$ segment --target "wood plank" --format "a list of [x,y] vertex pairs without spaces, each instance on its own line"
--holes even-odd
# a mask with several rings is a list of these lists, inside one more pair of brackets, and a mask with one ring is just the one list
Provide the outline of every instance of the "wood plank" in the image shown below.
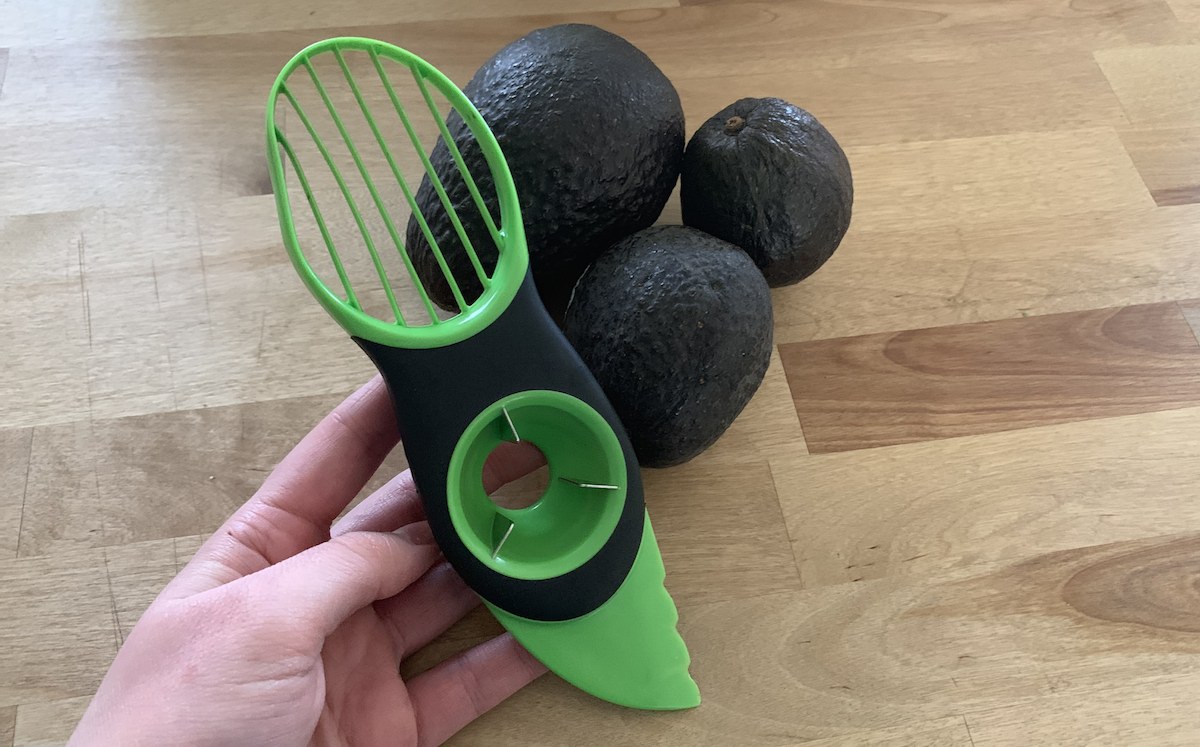
[[1188,206],[1165,209],[1123,209],[1036,218],[948,226],[908,228],[899,217],[893,226],[853,227],[831,261],[801,285],[773,290],[777,342],[781,343],[1091,309],[1200,296],[1200,263],[1194,249],[1194,237],[1200,228],[1200,210]]
[[0,746],[5,747],[12,747],[13,743],[16,720],[16,707],[8,707],[4,708],[0,708]]
[[922,722],[884,729],[798,743],[795,747],[905,747],[976,747],[964,717],[948,717],[928,722]]
[[1131,540],[1194,528],[1200,516],[1193,497],[1200,470],[1195,444],[1200,408],[1131,416],[799,459],[770,461],[790,537],[806,587],[921,574],[983,562],[1015,561],[1026,555],[1064,551],[1083,545]]
[[32,449],[33,428],[0,430],[0,558],[13,557],[17,555],[20,531],[20,522],[25,500]]
[[[1126,124],[1127,120],[1107,81],[1092,60],[1076,55],[1043,55],[967,62],[957,60],[818,69],[798,76],[794,70],[749,74],[686,72],[673,79],[685,104],[686,120],[695,128],[718,111],[741,97],[780,97],[804,107],[818,117],[844,147],[911,141],[938,141],[953,138],[1063,130]],[[953,107],[930,107],[929,102],[939,96],[955,102]],[[871,96],[846,97],[847,90],[873,91]]]
[[132,543],[102,549],[102,554],[109,583],[111,587],[115,618],[122,644],[140,617],[170,580],[176,576],[176,540],[172,539]]
[[1120,684],[1084,696],[1079,694],[1051,695],[1015,706],[967,714],[975,747],[989,747],[1003,745],[1029,745],[1029,734],[1041,735],[1045,742],[1064,746],[1145,744],[1165,747],[1191,745],[1200,731],[1200,720],[1194,707],[1195,696],[1200,687],[1200,678],[1191,675],[1135,686]]
[[[558,4],[549,0],[503,0],[497,3],[480,0],[452,0],[434,5],[412,0],[397,2],[385,0],[303,0],[297,3],[278,0],[248,5],[231,0],[221,0],[217,4],[195,5],[186,3],[166,6],[151,2],[115,6],[68,4],[45,7],[7,4],[0,38],[0,46],[36,43],[42,44],[67,42],[223,33],[233,33],[246,29],[281,30],[302,30],[336,26],[349,16],[362,25],[387,24],[407,20],[452,19],[458,22],[524,13],[545,13],[557,10]],[[599,10],[615,10],[663,7],[678,4],[670,0],[601,0],[590,5]]]
[[1200,115],[1200,83],[1192,73],[1200,64],[1200,45],[1165,45],[1158,46],[1101,50],[1095,53],[1095,57],[1130,119],[1135,125],[1182,126],[1194,125]]
[[0,683],[0,707],[87,695],[93,692],[116,651],[118,639],[110,590],[106,580],[103,559],[98,552],[81,552],[45,558],[0,561],[0,670],[6,673]]
[[48,218],[0,217],[0,255],[13,270],[0,305],[0,334],[9,344],[0,373],[0,425],[29,424],[40,422],[74,420],[88,410],[86,354],[88,344],[87,293],[80,280],[77,236],[62,231]]
[[768,463],[753,459],[736,464],[728,463],[715,471],[703,458],[667,470],[646,470],[644,475],[647,506],[667,571],[666,586],[678,603],[722,600],[799,589],[800,581]]
[[21,747],[62,747],[69,739],[74,729],[90,702],[90,696],[53,701],[25,704],[17,708],[18,713],[15,744]]
[[1108,128],[1048,133],[1036,133],[856,147],[848,148],[847,155],[854,172],[855,197],[853,230],[878,230],[903,226],[910,229],[943,226],[962,227],[984,225],[997,226],[1084,213],[1119,210],[1132,211],[1155,206],[1115,132]]
[[791,344],[781,347],[781,354],[809,449],[815,453],[840,451],[1200,405],[1200,347],[1176,303],[1165,303]]
[[1194,334],[1200,339],[1200,300],[1191,300],[1189,301],[1181,301],[1179,305],[1184,316]]
[[[1032,556],[1015,562],[980,565],[923,577],[896,577],[684,608],[680,627],[690,647],[704,702],[693,712],[664,714],[633,713],[604,705],[545,677],[463,731],[461,744],[560,744],[567,722],[573,735],[612,734],[616,744],[786,745],[809,739],[842,737],[866,730],[900,727],[916,722],[958,718],[964,713],[1037,702],[1055,692],[1089,698],[1119,683],[1151,692],[1165,678],[1193,677],[1200,672],[1200,644],[1194,634],[1155,625],[1132,625],[1091,616],[1096,608],[1079,609],[1063,598],[1062,589],[1071,579],[1111,560],[1171,545],[1179,562],[1156,567],[1149,615],[1160,609],[1200,613],[1189,579],[1193,579],[1197,534],[1183,539],[1155,539]],[[1135,566],[1129,566],[1109,586],[1097,591],[1099,609],[1137,583]],[[1056,724],[1050,714],[1032,723],[1025,743],[1055,743]],[[1113,722],[1137,719],[1123,710],[1112,714]]]
[[[212,116],[199,122],[162,123],[160,128],[139,123],[97,121],[27,126],[0,126],[0,136],[9,142],[20,141],[26,148],[0,163],[1,191],[5,214],[13,215],[116,204],[181,203],[188,199],[209,199],[265,194],[265,161],[262,154],[261,109],[251,117],[251,112],[220,119]],[[74,174],[74,183],[65,177]]]
[[[1113,13],[1062,7],[1059,15],[1037,14],[1056,28],[1031,27],[1025,2],[990,17],[984,44],[976,12],[961,14],[826,3],[821,14],[790,4],[734,7],[671,8],[649,13],[608,12],[501,19],[482,30],[456,22],[396,24],[280,33],[235,34],[14,50],[5,108],[0,113],[0,136],[32,145],[4,171],[13,187],[3,194],[6,213],[18,213],[157,201],[175,196],[202,199],[261,194],[269,187],[260,152],[263,88],[301,45],[333,33],[367,34],[404,41],[462,82],[501,45],[536,26],[567,20],[590,21],[627,36],[653,56],[681,87],[691,123],[698,123],[729,102],[721,91],[788,96],[819,113],[846,143],[1093,126],[1125,120],[1098,67],[1084,55],[1063,54],[1065,41],[1093,35],[1095,45],[1144,39],[1132,28],[1173,29],[1165,5],[1151,2],[1114,20]],[[737,29],[737,36],[697,50],[697,28]],[[897,24],[928,32],[925,43],[906,37],[905,54],[895,54]],[[949,110],[927,106],[927,100],[950,93],[959,104]],[[802,78],[777,72],[785,46],[791,70],[814,69]],[[840,93],[851,86],[870,87],[874,96],[848,99]],[[171,72],[172,87],[144,74],[148,67]],[[996,35],[1024,44],[1021,49],[997,50]],[[1157,42],[1177,40],[1174,35],[1146,32]],[[715,77],[724,80],[720,88],[704,84]],[[824,51],[809,61],[815,46]],[[797,54],[797,38],[806,40]]]
[[[253,493],[278,461],[342,396],[300,398],[81,423],[36,428],[19,551],[22,556],[44,555],[75,547],[99,547],[201,534],[212,531]],[[397,448],[362,492],[363,496],[406,467],[403,451]]]
[[1200,291],[1193,243],[1200,212],[1188,208],[1158,211],[1118,137],[1109,130],[1048,135],[1011,136],[850,148],[848,154],[855,170],[856,214],[843,243],[825,267],[799,285],[773,291],[777,343],[1193,297]]
[[1180,20],[1193,22],[1200,21],[1200,2],[1197,0],[1167,0],[1168,5],[1172,8],[1175,14]]
[[137,211],[93,210],[0,219],[0,247],[17,268],[12,287],[0,301],[0,333],[13,342],[5,367],[0,367],[0,390],[8,395],[0,407],[0,426],[71,421],[85,413],[100,418],[292,396],[345,392],[374,373],[369,362],[303,288],[283,251],[271,198],[203,204],[190,209],[165,207]]
[[652,28],[657,38],[677,44],[666,57],[682,64],[689,59],[696,74],[714,76],[751,69],[772,70],[771,60],[786,59],[802,70],[892,62],[963,61],[1028,57],[1046,53],[1085,52],[1114,47],[1195,41],[1195,30],[1180,24],[1165,3],[1152,0],[1129,3],[1117,0],[1089,3],[1018,1],[999,4],[951,3],[932,1],[864,5],[846,0],[798,3],[726,0],[719,2],[685,2],[682,12],[666,11],[661,18],[671,20],[671,29]]
[[41,556],[57,550],[95,546],[102,543],[107,529],[99,495],[99,481],[95,453],[96,444],[91,423],[82,421],[65,425],[34,428],[30,438],[28,476],[24,492],[17,555],[23,557]]
[[[866,69],[887,64],[1009,62],[1038,57],[1087,59],[1091,50],[1142,44],[1169,44],[1197,40],[1197,32],[1177,22],[1163,2],[1149,0],[1131,5],[1121,0],[1107,0],[1082,6],[1062,0],[1054,3],[1021,0],[985,9],[978,5],[914,4],[902,7],[841,2],[720,4],[696,7],[665,7],[642,13],[591,7],[588,12],[500,16],[478,25],[457,21],[418,21],[410,13],[405,23],[370,23],[368,14],[338,14],[332,27],[282,33],[244,24],[231,33],[194,33],[186,37],[41,45],[28,38],[12,51],[13,85],[6,93],[0,123],[78,122],[81,116],[160,118],[173,110],[188,112],[174,122],[262,108],[264,80],[271,81],[283,62],[305,44],[334,34],[372,35],[402,44],[439,66],[461,84],[501,46],[534,28],[567,21],[597,24],[622,36],[643,49],[673,79],[778,73],[781,58],[795,71],[853,67]],[[178,86],[164,88],[146,69],[167,70]]]
[[1200,127],[1165,128],[1149,128],[1128,128],[1121,130],[1120,136],[1134,163],[1156,203],[1161,206],[1194,204],[1200,201],[1200,177],[1196,176],[1200,168]]

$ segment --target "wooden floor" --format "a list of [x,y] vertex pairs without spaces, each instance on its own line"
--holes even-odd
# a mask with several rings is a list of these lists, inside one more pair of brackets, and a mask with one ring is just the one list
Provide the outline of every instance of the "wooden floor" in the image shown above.
[[[834,259],[804,284],[774,291],[778,350],[763,388],[723,440],[689,465],[647,474],[648,499],[705,703],[695,712],[656,714],[611,708],[547,676],[460,735],[461,745],[795,745],[1200,744],[1200,449],[1200,247],[1200,0],[852,0],[694,3],[659,0],[597,0],[577,13],[552,0],[240,0],[111,2],[0,0],[0,668],[0,746],[62,744],[124,636],[160,587],[326,409],[371,374],[370,365],[302,289],[283,254],[267,178],[261,125],[267,89],[280,65],[306,42],[341,33],[373,35],[415,50],[461,82],[497,48],[530,29],[562,21],[593,22],[633,40],[677,83],[692,129],[738,96],[779,95],[815,112],[846,147],[857,183],[854,225]],[[410,664],[415,667],[495,632],[496,623],[477,613]]]

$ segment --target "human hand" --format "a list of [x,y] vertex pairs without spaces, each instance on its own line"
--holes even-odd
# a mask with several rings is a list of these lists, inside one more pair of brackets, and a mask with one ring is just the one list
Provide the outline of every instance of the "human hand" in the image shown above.
[[[427,644],[480,602],[442,557],[429,531],[411,475],[406,470],[331,526],[397,442],[395,423],[385,387],[378,376],[335,409],[283,459],[254,496],[221,526],[145,612],[128,637],[72,737],[70,745],[437,745],[546,670],[506,633],[440,664],[405,683],[399,675],[399,660]],[[490,491],[540,465],[541,453],[515,445],[501,459],[490,460],[483,480]]]

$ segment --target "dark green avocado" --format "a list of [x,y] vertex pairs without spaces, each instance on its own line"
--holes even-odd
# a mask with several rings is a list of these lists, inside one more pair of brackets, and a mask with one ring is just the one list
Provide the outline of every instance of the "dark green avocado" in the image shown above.
[[761,269],[771,288],[793,284],[811,275],[832,256],[850,225],[853,189],[850,165],[839,144],[812,114],[779,98],[746,98],[733,103],[705,122],[688,142],[681,175],[680,196],[683,222],[743,248]]
[[[495,135],[510,168],[520,200],[534,278],[546,307],[559,320],[573,285],[592,260],[615,241],[655,222],[669,198],[679,174],[685,138],[683,112],[675,87],[645,54],[621,37],[591,25],[565,24],[536,30],[506,46],[480,68],[464,89]],[[439,138],[430,159],[486,268],[494,266],[496,253],[478,211],[444,143]],[[481,290],[459,239],[430,182],[424,178],[416,199],[469,302]],[[442,308],[456,309],[449,287],[418,224],[410,218],[406,241],[420,277]],[[493,214],[497,215],[493,184],[479,148],[460,118],[452,113],[448,127]]]
[[578,281],[564,320],[564,333],[601,384],[627,431],[642,466],[665,467],[688,461],[713,444],[729,427],[760,386],[771,358],[773,321],[770,292],[764,278],[743,250],[697,230],[682,226],[654,226],[626,238],[601,255]]

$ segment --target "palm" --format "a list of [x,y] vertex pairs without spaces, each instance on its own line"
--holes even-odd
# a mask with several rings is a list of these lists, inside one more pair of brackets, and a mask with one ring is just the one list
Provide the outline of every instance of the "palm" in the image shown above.
[[417,723],[406,685],[398,675],[399,661],[395,636],[389,623],[382,619],[372,606],[353,614],[327,641],[320,657],[325,687],[324,703],[313,739],[314,744],[370,747],[374,745],[417,745]]

